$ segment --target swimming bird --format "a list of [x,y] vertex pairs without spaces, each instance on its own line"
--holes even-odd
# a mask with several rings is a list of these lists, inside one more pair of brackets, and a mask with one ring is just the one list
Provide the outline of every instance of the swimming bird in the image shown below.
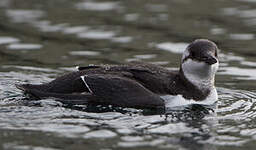
[[[94,65],[83,67],[78,67],[77,71],[65,74],[48,83],[38,85],[28,84],[22,84],[16,85],[17,88],[36,98],[41,99],[52,97],[59,101],[75,104],[98,104],[111,105],[120,107],[143,108],[152,108],[165,107],[166,103],[172,106],[176,106],[183,103],[186,104],[194,103],[199,104],[212,104],[217,101],[218,95],[214,85],[216,73],[219,65],[217,45],[212,41],[205,39],[197,39],[188,45],[183,54],[179,70],[175,71],[166,69],[166,68],[151,64],[137,62],[121,65]],[[172,98],[176,96],[181,98]]]

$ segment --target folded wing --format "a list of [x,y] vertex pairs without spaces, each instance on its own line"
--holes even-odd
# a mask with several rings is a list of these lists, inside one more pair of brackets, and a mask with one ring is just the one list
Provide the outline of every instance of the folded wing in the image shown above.
[[111,105],[124,107],[143,108],[150,108],[163,107],[164,103],[162,99],[156,94],[152,92],[135,80],[122,76],[111,74],[93,74],[77,76],[80,74],[75,74],[71,76],[75,78],[68,78],[68,80],[60,80],[65,78],[58,78],[49,83],[40,85],[32,85],[28,84],[24,85],[17,85],[18,88],[22,90],[31,95],[40,99],[49,97],[53,97],[59,99],[59,101],[68,102],[72,102],[72,104],[85,104],[90,103]]

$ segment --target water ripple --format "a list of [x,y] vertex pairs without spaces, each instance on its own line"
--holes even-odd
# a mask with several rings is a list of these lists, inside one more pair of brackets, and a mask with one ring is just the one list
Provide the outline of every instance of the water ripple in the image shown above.
[[190,143],[196,147],[200,147],[201,143],[209,143],[209,146],[218,145],[235,145],[240,146],[248,142],[252,139],[256,137],[256,132],[254,123],[254,119],[256,115],[256,109],[255,105],[256,99],[256,93],[252,91],[233,90],[222,88],[218,88],[219,96],[219,108],[214,111],[217,113],[210,112],[202,107],[196,106],[180,111],[170,111],[165,115],[160,115],[144,110],[128,109],[120,111],[117,109],[113,112],[114,109],[107,109],[100,106],[101,110],[92,112],[90,106],[67,106],[51,99],[46,99],[38,101],[27,101],[24,97],[13,85],[18,80],[22,79],[23,81],[37,83],[50,80],[51,73],[57,73],[50,69],[36,69],[29,67],[17,67],[25,71],[28,69],[35,72],[40,72],[40,75],[31,74],[29,75],[15,72],[1,73],[0,85],[2,89],[6,89],[1,93],[0,114],[0,128],[17,131],[24,130],[28,132],[40,132],[51,133],[58,137],[89,139],[120,139],[113,142],[119,147],[143,147],[146,145],[154,147],[169,146],[173,147],[178,146],[185,146],[181,143]]

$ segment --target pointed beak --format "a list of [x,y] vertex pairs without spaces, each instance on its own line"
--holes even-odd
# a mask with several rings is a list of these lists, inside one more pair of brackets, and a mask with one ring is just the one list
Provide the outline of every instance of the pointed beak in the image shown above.
[[207,56],[209,57],[206,57],[204,61],[208,64],[211,65],[212,65],[218,62],[216,58],[212,56]]

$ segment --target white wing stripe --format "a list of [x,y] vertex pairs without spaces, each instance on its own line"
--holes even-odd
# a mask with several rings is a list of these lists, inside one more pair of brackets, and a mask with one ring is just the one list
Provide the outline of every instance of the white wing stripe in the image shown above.
[[93,93],[88,84],[86,83],[85,78],[87,76],[80,76],[85,85],[88,89],[90,93]]

